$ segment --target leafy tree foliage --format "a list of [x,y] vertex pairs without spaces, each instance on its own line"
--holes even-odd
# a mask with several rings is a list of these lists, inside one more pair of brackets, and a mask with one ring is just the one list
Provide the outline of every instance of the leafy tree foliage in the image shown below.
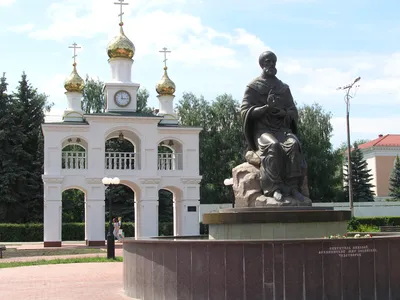
[[[371,188],[375,187],[370,183],[372,179],[372,174],[369,174],[371,170],[367,169],[368,166],[366,160],[364,160],[362,152],[359,148],[357,143],[355,143],[351,154],[352,182],[353,194],[353,202],[365,202],[374,201],[374,193]],[[348,182],[348,162],[345,163],[344,170],[344,178],[345,182]],[[345,191],[346,201],[348,201],[348,186],[349,185],[345,184],[344,189]]]
[[201,184],[201,203],[221,203],[232,202],[233,198],[232,188],[223,186],[224,179],[232,177],[232,168],[244,161],[245,142],[241,127],[242,125],[240,117],[238,101],[234,100],[231,95],[224,94],[217,97],[214,102],[209,103],[202,97],[197,97],[191,93],[184,93],[182,98],[179,102],[177,109],[181,124],[184,126],[193,126],[202,127],[203,129],[200,133],[200,172],[203,176]]
[[95,80],[87,75],[86,74],[85,85],[83,92],[83,98],[81,103],[82,109],[85,113],[99,113],[104,112],[105,108],[104,85],[104,83],[98,79]]
[[389,196],[393,198],[393,200],[400,201],[400,159],[398,155],[395,160],[394,168],[393,169],[390,179],[390,183],[389,192],[390,190]]
[[310,198],[315,202],[330,202],[335,200],[341,192],[341,185],[342,180],[339,171],[341,164],[341,157],[340,152],[334,151],[330,140],[332,135],[333,128],[330,122],[331,118],[331,114],[324,111],[322,107],[317,103],[312,105],[304,105],[299,108],[299,133],[298,135],[302,145],[302,150],[305,155],[308,167],[307,175],[310,194]]
[[173,194],[169,191],[164,189],[160,189],[162,190],[159,190],[159,217],[158,219],[160,223],[167,222],[173,222]]
[[84,211],[85,193],[78,189],[70,189],[62,192],[62,223],[68,223],[83,222],[85,221],[84,216]]

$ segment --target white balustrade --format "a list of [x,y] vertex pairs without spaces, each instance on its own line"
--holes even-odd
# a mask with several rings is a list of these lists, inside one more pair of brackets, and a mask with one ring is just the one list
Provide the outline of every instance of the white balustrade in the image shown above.
[[158,170],[182,170],[180,159],[181,157],[181,153],[158,153]]
[[105,155],[105,167],[106,169],[117,170],[133,170],[138,169],[136,164],[137,154],[133,152],[106,152]]
[[87,162],[86,152],[84,151],[62,151],[62,169],[78,169],[78,170],[82,169],[86,169],[87,165],[86,160]]

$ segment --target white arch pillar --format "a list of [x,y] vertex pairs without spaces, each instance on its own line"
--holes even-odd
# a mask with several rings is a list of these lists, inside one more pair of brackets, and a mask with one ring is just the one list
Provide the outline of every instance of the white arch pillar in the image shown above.
[[141,179],[141,190],[140,197],[136,194],[135,209],[135,237],[138,238],[149,237],[153,237],[158,236],[158,186],[160,181],[158,178],[152,179],[146,178],[148,179]]
[[88,246],[105,246],[105,187],[102,183],[102,178],[86,178],[87,188],[87,193],[85,201],[85,239]]
[[184,184],[183,195],[182,199],[174,204],[178,207],[176,207],[176,213],[174,217],[174,222],[179,230],[176,235],[186,236],[189,235],[200,235],[200,222],[199,218],[200,198],[200,179],[196,178],[191,178],[189,179],[181,179],[182,183]]
[[44,247],[61,247],[62,243],[62,188],[63,176],[49,176],[43,175],[42,177],[44,184],[44,204],[43,219],[43,235]]

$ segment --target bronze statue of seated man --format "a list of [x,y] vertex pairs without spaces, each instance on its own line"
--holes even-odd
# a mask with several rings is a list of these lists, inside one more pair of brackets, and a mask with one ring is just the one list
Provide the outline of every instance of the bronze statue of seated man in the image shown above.
[[260,156],[261,160],[260,173],[261,186],[264,196],[274,198],[279,202],[286,196],[291,196],[300,201],[304,200],[301,190],[305,174],[306,164],[299,139],[297,137],[298,112],[288,85],[279,80],[276,76],[277,71],[276,67],[277,57],[273,52],[267,51],[260,54],[259,63],[262,69],[262,74],[247,85],[241,107],[241,113],[244,123],[244,132],[249,148]]

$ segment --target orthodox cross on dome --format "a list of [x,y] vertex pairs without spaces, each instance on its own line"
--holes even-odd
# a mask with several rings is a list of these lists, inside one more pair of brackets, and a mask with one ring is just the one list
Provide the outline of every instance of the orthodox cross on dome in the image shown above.
[[164,61],[164,67],[167,68],[166,61],[167,63],[167,53],[171,53],[171,52],[169,49],[168,51],[166,47],[165,47],[160,51],[158,52],[163,53],[164,53],[164,58],[163,63]]
[[118,15],[120,18],[120,24],[118,25],[123,26],[123,18],[122,18],[124,14],[123,9],[123,5],[129,5],[129,3],[124,3],[125,0],[117,0],[120,2],[114,2],[114,4],[119,5],[120,5],[120,14]]
[[76,59],[77,55],[76,53],[76,49],[80,49],[82,47],[78,47],[76,43],[75,42],[70,46],[69,47],[69,48],[73,48],[74,50],[74,54],[73,58],[74,60],[74,64],[73,64],[75,67],[76,63]]

